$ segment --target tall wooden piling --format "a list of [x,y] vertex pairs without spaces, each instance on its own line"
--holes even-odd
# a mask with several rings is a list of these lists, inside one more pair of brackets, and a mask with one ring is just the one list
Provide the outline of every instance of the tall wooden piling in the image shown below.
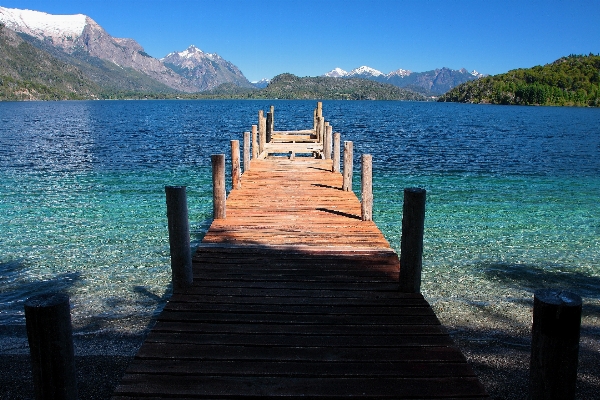
[[569,292],[553,289],[544,289],[535,292],[534,297],[532,333],[532,343],[530,365],[530,390],[529,394],[531,400],[551,399],[570,400],[575,399],[581,319],[582,301],[578,295]]
[[343,179],[343,183],[342,190],[347,191],[352,191],[353,162],[353,141],[344,141],[344,158]]
[[252,125],[252,159],[257,159],[258,157],[259,151],[258,138],[257,125]]
[[325,126],[325,130],[324,141],[323,147],[325,156],[324,159],[331,159],[332,147],[332,126],[327,122]]
[[361,216],[363,221],[372,221],[373,198],[372,183],[372,156],[369,154],[363,154],[361,158],[362,163],[361,174]]
[[266,142],[266,123],[265,119],[263,115],[263,110],[259,110],[258,115],[258,125],[259,147],[259,153],[262,153],[264,151],[264,147]]
[[190,244],[190,234],[186,190],[186,186],[165,186],[170,251],[173,289],[175,293],[193,284],[192,262]]
[[225,174],[225,154],[217,154],[211,156],[213,188],[213,219],[226,219],[226,197]]
[[422,262],[426,191],[420,188],[405,188],[404,193],[403,216],[402,223],[401,246],[399,283],[399,291],[406,293],[420,293]]
[[270,112],[268,112],[266,118],[266,143],[270,143],[272,139],[273,121],[273,114]]
[[340,144],[341,136],[339,132],[337,132],[333,134],[333,151],[332,160],[333,158],[332,165],[332,172],[340,172]]
[[57,399],[75,400],[78,398],[77,381],[72,334],[72,330],[69,299],[68,295],[60,293],[50,293],[31,297],[26,300],[24,306],[25,310],[26,326],[31,358],[33,378],[34,395],[36,400]]
[[245,172],[249,170],[250,168],[250,132],[244,132],[243,151],[243,171]]
[[274,130],[274,107],[272,104],[270,107],[271,118],[271,122],[270,127],[272,133]]
[[241,189],[241,174],[240,159],[240,155],[239,140],[231,140],[231,169],[232,189]]

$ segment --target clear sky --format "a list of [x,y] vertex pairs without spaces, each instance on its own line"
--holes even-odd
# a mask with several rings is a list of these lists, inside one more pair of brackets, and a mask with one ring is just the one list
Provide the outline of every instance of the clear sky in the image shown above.
[[319,76],[337,67],[347,70],[366,65],[386,73],[401,68],[419,72],[445,67],[455,69],[466,68],[488,74],[498,74],[512,69],[546,64],[568,54],[600,54],[600,0],[491,1],[413,0],[297,0],[183,0],[0,0],[0,6],[41,11],[53,14],[86,14],[96,21],[112,36],[136,39],[149,55],[160,58],[173,51],[181,51],[193,44],[206,52],[216,53],[238,66],[249,80],[254,81],[287,72],[302,76]]

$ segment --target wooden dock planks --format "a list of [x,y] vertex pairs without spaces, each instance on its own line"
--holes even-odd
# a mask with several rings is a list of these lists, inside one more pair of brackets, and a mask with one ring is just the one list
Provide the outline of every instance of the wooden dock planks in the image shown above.
[[305,397],[329,399],[344,397],[386,398],[485,398],[485,391],[460,351],[456,348],[422,295],[398,293],[398,258],[374,223],[360,220],[360,204],[353,193],[341,191],[342,175],[331,172],[331,160],[252,160],[251,169],[242,175],[242,188],[232,191],[227,200],[227,218],[214,221],[194,257],[194,286],[172,296],[114,394],[114,399],[153,398],[222,398]]

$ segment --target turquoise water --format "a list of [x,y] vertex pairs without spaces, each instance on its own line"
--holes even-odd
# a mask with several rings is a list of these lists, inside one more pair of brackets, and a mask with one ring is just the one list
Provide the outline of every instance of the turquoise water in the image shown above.
[[[104,102],[0,103],[0,324],[23,324],[23,301],[36,292],[54,290],[65,291],[72,297],[74,325],[82,330],[96,321],[123,329],[118,321],[155,315],[169,295],[170,269],[164,198],[164,185],[187,185],[192,241],[198,243],[211,220],[210,154],[228,153],[229,139],[240,139],[256,120],[258,110],[275,105],[276,129],[295,129],[311,127],[314,101],[109,101]],[[403,187],[418,186],[428,189],[422,290],[442,317],[458,325],[484,308],[490,315],[498,303],[527,306],[534,288],[560,286],[579,293],[588,303],[598,305],[600,288],[600,109],[492,106],[401,102],[324,102],[324,115],[345,140],[355,141],[355,169],[360,171],[360,154],[370,152],[374,159],[375,220],[392,246],[399,251]],[[360,174],[355,174],[355,192],[359,194]],[[500,318],[513,318],[510,312],[504,312]]]

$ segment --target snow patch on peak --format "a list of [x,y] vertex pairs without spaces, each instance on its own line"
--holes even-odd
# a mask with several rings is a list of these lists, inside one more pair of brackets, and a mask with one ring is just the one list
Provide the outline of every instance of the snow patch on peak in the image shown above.
[[473,71],[469,73],[477,78],[482,77],[483,77],[486,75],[478,72],[479,71],[473,70]]
[[87,16],[82,14],[70,15],[53,15],[38,11],[15,9],[0,7],[0,21],[10,28],[17,31],[33,35],[37,37],[66,37],[70,36],[74,38],[81,35],[87,23]]
[[413,72],[409,70],[399,69],[394,71],[393,71],[388,74],[387,77],[397,76],[404,77],[408,76]]
[[348,72],[338,67],[337,67],[325,74],[324,75],[324,76],[329,77],[344,77],[348,75]]
[[379,76],[384,75],[382,72],[367,66],[362,66],[360,67],[352,70],[347,74],[350,75],[371,75],[375,77]]

